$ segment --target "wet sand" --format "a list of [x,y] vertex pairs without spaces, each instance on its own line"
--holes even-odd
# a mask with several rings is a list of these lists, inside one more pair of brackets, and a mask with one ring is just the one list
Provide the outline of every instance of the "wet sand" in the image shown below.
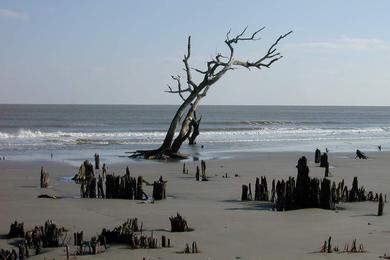
[[[142,175],[147,181],[152,182],[162,176],[167,182],[167,199],[153,203],[143,203],[131,200],[80,199],[80,186],[67,180],[77,172],[78,167],[67,164],[48,161],[0,161],[0,235],[8,234],[10,223],[15,220],[23,222],[27,230],[38,224],[42,225],[47,219],[52,219],[58,224],[69,229],[70,244],[73,245],[73,232],[84,230],[86,239],[95,235],[104,227],[112,228],[122,223],[128,218],[135,217],[142,221],[146,232],[153,230],[156,236],[165,235],[172,240],[173,248],[131,250],[122,245],[112,246],[104,253],[94,256],[82,256],[77,259],[125,259],[206,259],[374,259],[385,253],[390,253],[390,215],[386,203],[383,217],[377,217],[377,202],[341,203],[336,211],[317,209],[308,209],[285,212],[272,212],[266,202],[240,202],[241,184],[255,183],[255,177],[266,176],[269,186],[273,178],[278,179],[296,175],[296,164],[299,157],[305,155],[309,160],[310,176],[323,177],[325,169],[314,166],[314,153],[292,152],[283,153],[242,153],[234,159],[210,160],[206,162],[209,182],[195,182],[195,168],[200,162],[187,163],[190,175],[182,175],[182,163],[170,162],[133,163],[130,159],[128,163],[112,164],[107,161],[108,171],[123,175],[128,164],[132,176]],[[358,176],[359,186],[363,185],[369,190],[390,194],[390,152],[378,152],[368,153],[369,160],[354,160],[354,152],[349,153],[329,153],[329,160],[331,166],[332,181],[344,180],[350,188],[354,176]],[[368,252],[359,254],[336,253],[328,254],[314,253],[330,235],[333,243],[343,249],[345,242],[350,243],[356,238],[358,243],[363,243]],[[170,233],[169,217],[178,212],[184,216],[194,231],[182,233]],[[62,259],[66,256],[64,248],[47,249],[35,259]],[[39,189],[40,166],[50,173],[50,187],[46,189]],[[202,253],[192,255],[178,254],[186,245],[196,241]],[[64,197],[61,199],[40,199],[36,197],[43,193]],[[11,248],[12,241],[2,238],[0,242],[0,248]],[[145,187],[146,194],[152,194],[151,187]],[[226,172],[230,178],[221,178]],[[75,248],[71,245],[71,251],[75,253]]]

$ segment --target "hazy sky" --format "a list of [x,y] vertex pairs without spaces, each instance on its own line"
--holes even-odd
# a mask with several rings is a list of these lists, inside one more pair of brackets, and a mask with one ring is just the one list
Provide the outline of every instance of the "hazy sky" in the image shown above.
[[202,103],[207,104],[301,105],[390,105],[390,1],[361,1],[355,0],[313,1],[198,1],[171,1],[67,0],[28,1],[0,0],[0,103],[155,104],[175,104],[180,101],[177,96],[163,92],[170,81],[170,74],[183,73],[181,60],[186,50],[186,37],[192,35],[192,65],[202,68],[209,57],[217,52],[227,51],[224,42],[226,32],[231,28],[233,32],[238,32],[248,25],[250,31],[265,26],[261,41],[243,43],[237,47],[237,56],[244,60],[262,56],[270,43],[280,35],[290,30],[295,30],[293,34],[279,46],[284,58],[270,69],[248,71],[244,69],[232,71],[212,88]]

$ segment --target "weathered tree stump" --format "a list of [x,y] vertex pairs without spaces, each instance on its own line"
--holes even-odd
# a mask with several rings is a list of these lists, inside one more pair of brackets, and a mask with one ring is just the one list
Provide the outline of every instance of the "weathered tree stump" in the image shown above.
[[384,203],[383,201],[382,192],[379,196],[378,205],[378,216],[382,216],[383,214]]
[[327,153],[323,153],[321,156],[320,163],[320,167],[327,167],[329,165],[328,161],[328,157]]
[[103,179],[101,175],[99,173],[98,180],[98,198],[105,198],[105,196],[103,186]]
[[196,169],[196,173],[195,178],[196,176],[196,181],[199,181],[200,179],[199,166],[198,165]]
[[155,181],[153,185],[153,196],[154,200],[161,200],[166,198],[166,181],[163,180],[162,177],[161,175],[159,181]]
[[352,185],[352,187],[349,193],[349,197],[348,201],[352,202],[359,201],[359,194],[358,181],[357,177],[354,177]]
[[10,225],[10,229],[8,235],[8,239],[16,238],[20,237],[24,237],[25,236],[24,229],[24,223],[20,223],[16,221]]
[[320,208],[327,209],[333,209],[333,203],[331,199],[331,184],[330,180],[324,178],[321,183],[320,200]]
[[95,161],[95,169],[100,169],[100,158],[99,154],[95,153],[94,157]]
[[47,188],[49,184],[49,174],[46,172],[45,172],[43,167],[41,167],[40,182],[40,187],[43,188]]
[[329,164],[327,164],[325,168],[325,177],[329,177]]
[[315,163],[320,163],[321,159],[321,151],[317,148],[315,151]]
[[178,215],[170,217],[171,228],[171,232],[183,232],[188,231],[189,227],[188,229],[187,221],[178,213],[176,214]]
[[205,177],[206,175],[206,164],[204,160],[201,160],[201,165],[202,179],[204,175]]
[[307,161],[306,157],[302,156],[298,161],[298,163],[296,167],[298,170],[296,185],[296,197],[295,195],[296,204],[297,208],[305,208],[309,206],[308,200],[309,201],[311,196],[310,191],[310,186],[309,169],[307,165]]
[[143,186],[143,178],[142,176],[138,176],[137,182],[136,191],[135,199],[138,200],[143,200],[143,196],[144,194],[142,184]]
[[248,186],[246,185],[242,185],[242,190],[241,201],[247,201],[249,200],[248,193]]

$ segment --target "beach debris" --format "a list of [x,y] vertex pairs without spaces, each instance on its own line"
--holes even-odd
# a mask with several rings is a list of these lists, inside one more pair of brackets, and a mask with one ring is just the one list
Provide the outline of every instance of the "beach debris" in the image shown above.
[[177,214],[177,215],[169,218],[171,225],[171,232],[182,232],[189,231],[188,225],[186,220],[178,213]]
[[42,165],[41,169],[40,182],[40,187],[43,188],[47,188],[49,184],[49,175],[44,169]]
[[57,199],[61,199],[62,197],[54,195],[43,194],[36,196],[39,198],[44,198]]
[[383,211],[384,205],[382,193],[379,195],[378,206],[378,214],[376,215],[381,216],[383,215]]
[[315,163],[320,163],[321,159],[321,151],[317,148],[315,151]]
[[357,148],[356,153],[355,160],[356,158],[361,159],[367,159],[368,157],[362,152],[358,149]]
[[21,223],[16,221],[13,223],[11,223],[10,228],[10,230],[8,234],[8,239],[17,238],[19,237],[23,238],[25,236],[24,231],[24,223]]

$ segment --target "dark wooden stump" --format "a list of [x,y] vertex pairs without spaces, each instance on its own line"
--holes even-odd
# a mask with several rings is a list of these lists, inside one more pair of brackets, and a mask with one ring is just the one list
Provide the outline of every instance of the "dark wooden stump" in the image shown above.
[[188,231],[188,227],[187,222],[178,212],[177,215],[169,218],[171,223],[171,232],[183,232]]
[[153,196],[154,200],[161,200],[166,198],[166,181],[163,181],[162,177],[160,177],[159,181],[155,181],[153,185]]
[[47,188],[49,184],[49,174],[46,172],[45,172],[43,167],[41,167],[40,183],[40,187],[43,188]]
[[144,195],[142,184],[143,186],[143,178],[142,176],[138,176],[136,190],[135,199],[138,200],[143,200],[143,193]]
[[246,185],[242,185],[242,190],[241,201],[247,201],[249,200],[248,193],[248,186]]
[[315,151],[315,163],[320,163],[321,159],[321,151],[317,148]]
[[10,229],[8,235],[8,239],[21,237],[25,237],[24,228],[24,223],[19,223],[16,221],[10,225]]
[[383,215],[383,211],[384,205],[382,193],[379,195],[378,206],[378,216],[382,216]]
[[328,163],[328,157],[327,153],[323,153],[321,156],[320,163],[320,167],[327,167]]

